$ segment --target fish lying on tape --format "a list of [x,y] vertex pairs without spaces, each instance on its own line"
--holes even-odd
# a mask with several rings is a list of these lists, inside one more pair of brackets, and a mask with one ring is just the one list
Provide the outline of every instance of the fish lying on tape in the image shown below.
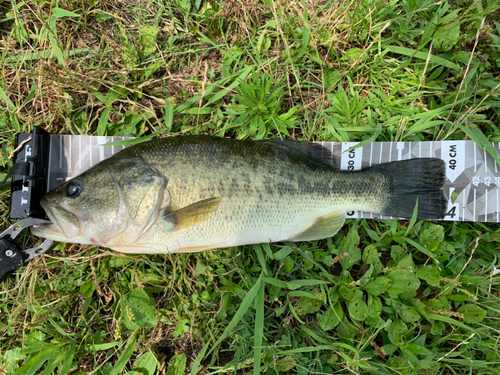
[[57,241],[100,245],[117,251],[131,253],[160,253],[193,252],[218,248],[268,242],[316,240],[332,236],[342,227],[347,212],[357,210],[403,218],[411,218],[418,198],[418,217],[422,219],[436,219],[445,216],[446,200],[443,191],[446,170],[442,160],[433,158],[408,160],[388,163],[353,172],[339,171],[320,159],[301,151],[298,142],[235,140],[204,136],[181,136],[145,142],[125,149],[48,193],[43,198],[41,203],[53,224],[31,228],[35,235]]

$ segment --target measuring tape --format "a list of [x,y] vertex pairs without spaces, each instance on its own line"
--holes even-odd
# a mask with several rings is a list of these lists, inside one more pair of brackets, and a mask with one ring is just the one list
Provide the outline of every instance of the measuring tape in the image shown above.
[[[358,143],[334,143],[326,142],[320,143],[332,153],[335,160],[342,170],[358,170],[378,164],[415,158],[433,157],[442,159],[446,165],[446,181],[444,187],[445,194],[448,199],[447,213],[442,220],[451,221],[500,222],[500,178],[499,167],[492,157],[473,142],[473,141],[460,141],[404,142],[375,142],[360,148],[349,150]],[[350,212],[347,217],[356,218],[391,218],[366,212]],[[500,142],[492,145],[500,153]]]
[[[435,141],[431,142],[376,142],[354,149],[357,143],[317,142],[331,153],[332,163],[342,170],[358,170],[377,164],[414,158],[434,157],[444,160],[446,164],[446,180],[444,191],[448,201],[447,215],[441,220],[455,221],[500,222],[500,175],[498,166],[490,155],[477,146],[473,141]],[[16,146],[33,136],[15,155],[15,162],[25,161],[35,153],[45,165],[36,165],[37,169],[44,168],[46,177],[44,191],[33,189],[41,184],[28,176],[17,175],[13,177],[12,186],[11,218],[15,219],[38,216],[36,207],[42,194],[57,187],[69,179],[78,175],[105,159],[122,150],[128,146],[105,146],[108,143],[131,139],[126,137],[82,136],[41,134],[39,130],[36,134],[19,134],[16,138]],[[349,218],[392,218],[365,212],[348,212]],[[500,151],[500,143],[494,143],[495,150]]]

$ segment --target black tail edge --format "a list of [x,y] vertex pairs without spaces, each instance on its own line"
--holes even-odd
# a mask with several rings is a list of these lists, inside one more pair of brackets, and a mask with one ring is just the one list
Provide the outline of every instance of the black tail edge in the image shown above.
[[388,204],[381,214],[401,218],[411,219],[418,199],[418,210],[417,219],[434,220],[440,219],[445,216],[447,207],[447,199],[444,194],[443,187],[446,180],[446,166],[443,160],[435,158],[419,158],[407,160],[387,163],[373,166],[373,170],[383,174],[388,178],[390,182]]

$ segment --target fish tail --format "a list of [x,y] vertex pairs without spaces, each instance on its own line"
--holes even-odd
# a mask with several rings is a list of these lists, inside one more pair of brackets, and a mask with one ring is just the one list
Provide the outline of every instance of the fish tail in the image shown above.
[[388,179],[388,195],[386,200],[387,204],[382,210],[381,214],[402,218],[411,218],[418,199],[418,211],[417,215],[418,219],[422,219],[433,220],[442,218],[446,215],[447,200],[444,194],[443,189],[446,178],[444,161],[436,158],[420,158],[394,162],[372,166],[372,171],[383,174]]

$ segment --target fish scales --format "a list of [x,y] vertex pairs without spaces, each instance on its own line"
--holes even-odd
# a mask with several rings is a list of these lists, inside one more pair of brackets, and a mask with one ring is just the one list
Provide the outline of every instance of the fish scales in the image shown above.
[[[33,232],[40,236],[68,242],[93,243],[130,253],[165,253],[198,251],[222,247],[289,240],[314,240],[334,235],[343,224],[346,211],[360,210],[383,214],[399,214],[403,217],[411,216],[417,198],[421,195],[432,208],[423,210],[424,215],[443,216],[443,164],[439,159],[422,159],[391,163],[355,172],[339,171],[293,147],[273,141],[245,141],[203,136],[185,136],[148,141],[126,149],[51,192],[43,199],[42,204],[54,225],[34,227]],[[413,176],[416,186],[407,186],[412,173],[423,176]],[[428,181],[429,168],[436,176],[436,182]],[[73,197],[67,195],[75,186],[79,192]],[[413,205],[407,194],[414,196]]]
[[363,179],[361,173],[339,173],[329,168],[310,165],[304,160],[304,156],[292,150],[286,152],[267,142],[230,142],[213,138],[203,139],[199,144],[186,137],[180,147],[172,138],[151,146],[146,143],[136,149],[131,149],[131,154],[142,157],[146,163],[153,165],[160,173],[168,177],[168,187],[174,207],[183,207],[211,197],[221,197],[218,211],[212,219],[166,236],[168,221],[160,220],[149,230],[152,236],[148,238],[148,245],[162,244],[168,249],[180,250],[211,245],[215,247],[235,246],[248,243],[273,242],[291,239],[311,226],[316,219],[348,206],[354,209],[365,208],[377,211],[381,204],[371,197],[372,207],[366,206],[366,199],[370,197],[370,190],[383,184],[382,178],[369,180]]

